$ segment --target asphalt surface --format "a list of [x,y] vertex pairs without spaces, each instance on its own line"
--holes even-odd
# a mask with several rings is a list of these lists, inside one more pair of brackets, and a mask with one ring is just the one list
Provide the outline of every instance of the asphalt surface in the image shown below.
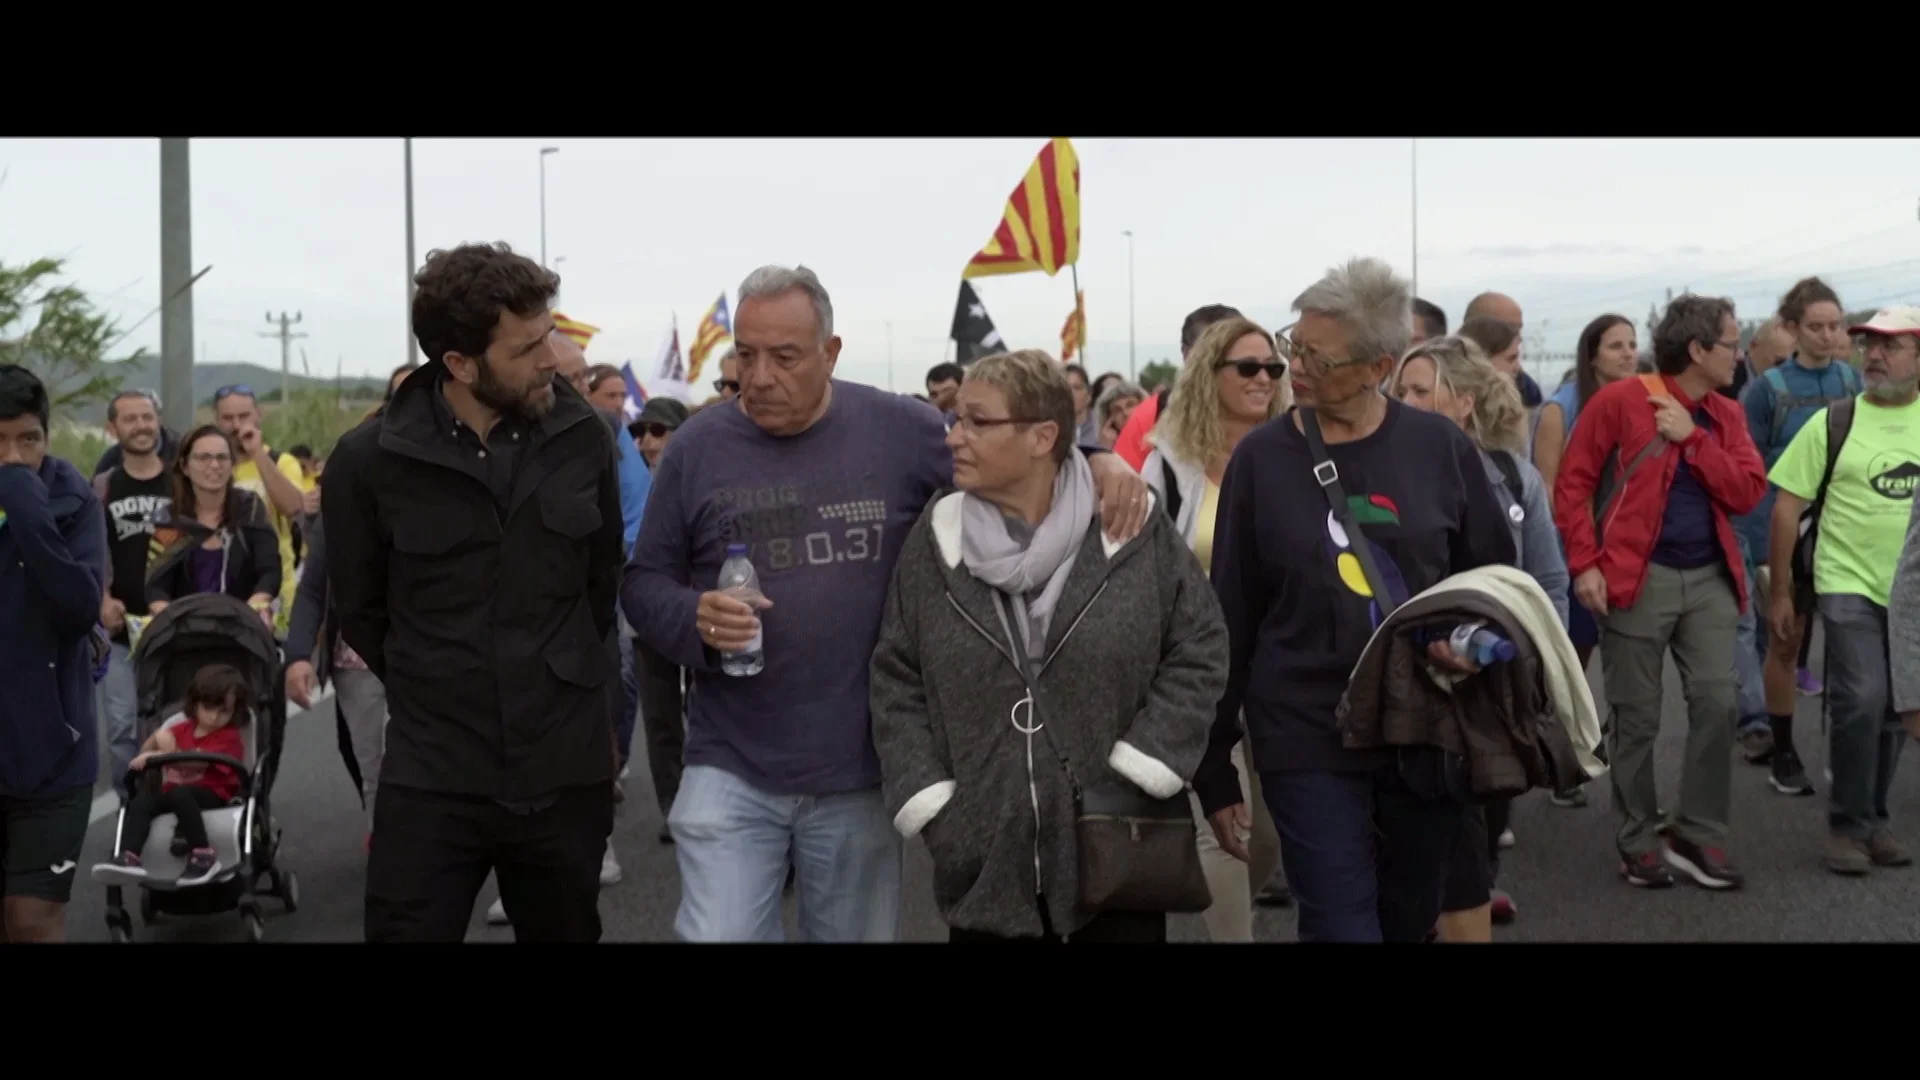
[[[1920,867],[1876,871],[1865,879],[1841,879],[1822,868],[1826,799],[1781,797],[1766,782],[1766,770],[1737,763],[1730,855],[1749,878],[1745,890],[1717,894],[1684,884],[1667,891],[1641,892],[1618,879],[1606,781],[1590,784],[1591,806],[1580,810],[1555,809],[1540,792],[1519,800],[1512,816],[1518,846],[1504,853],[1501,884],[1517,899],[1519,919],[1496,931],[1496,941],[1920,941]],[[268,899],[268,942],[361,942],[365,849],[364,816],[336,749],[332,701],[293,718],[276,794],[275,813],[285,829],[280,862],[300,877],[300,909],[290,914]],[[657,841],[661,825],[638,745],[613,841],[625,878],[601,894],[605,941],[670,941],[679,888],[673,848]],[[927,855],[917,842],[908,845],[902,935],[908,941],[942,941],[946,931],[931,900]],[[238,915],[164,918],[150,930],[135,920],[135,941],[240,941],[245,935]],[[1657,757],[1663,797],[1673,797],[1684,730],[1684,712],[1676,677],[1669,667],[1666,719]],[[68,910],[71,941],[107,941],[104,890],[82,875]],[[1825,744],[1819,733],[1819,700],[1802,698],[1796,733],[1809,772],[1824,796]],[[1908,767],[1897,781],[1892,807],[1897,830],[1920,815],[1920,791],[1910,746]],[[495,896],[490,882],[476,903],[468,941],[511,942],[511,929],[486,926],[483,913]],[[1263,941],[1293,941],[1291,911],[1261,909],[1255,933]],[[105,858],[113,836],[111,814],[93,824],[82,869]],[[1174,940],[1205,941],[1198,917],[1175,918]],[[1920,824],[1904,829],[1910,841],[1920,842]]]

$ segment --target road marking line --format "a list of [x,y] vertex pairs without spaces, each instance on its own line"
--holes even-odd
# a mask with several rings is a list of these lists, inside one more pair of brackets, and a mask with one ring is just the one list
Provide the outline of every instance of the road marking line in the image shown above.
[[[119,811],[120,799],[118,793],[111,789],[94,797],[91,806],[89,824],[94,824],[114,815]],[[335,694],[330,682],[327,687],[314,697],[313,705],[308,709],[296,709],[289,712],[288,722],[331,699]]]

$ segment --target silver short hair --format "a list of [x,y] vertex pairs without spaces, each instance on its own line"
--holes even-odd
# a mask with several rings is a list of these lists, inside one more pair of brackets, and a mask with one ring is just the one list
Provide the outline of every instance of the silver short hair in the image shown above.
[[750,273],[739,287],[738,304],[743,305],[748,299],[776,297],[797,289],[805,292],[811,301],[817,318],[820,340],[824,342],[833,335],[833,310],[829,295],[815,273],[802,265],[792,269],[775,265],[766,265]]
[[1113,404],[1125,398],[1134,398],[1143,402],[1148,395],[1142,388],[1135,384],[1127,382],[1123,379],[1115,379],[1101,392],[1093,407],[1092,415],[1101,418],[1102,422]]
[[1354,258],[1344,266],[1331,269],[1321,280],[1301,293],[1293,302],[1292,309],[1302,314],[1319,314],[1335,319],[1352,334],[1352,359],[1369,363],[1384,355],[1398,358],[1408,350],[1411,340],[1411,287],[1405,279],[1399,278],[1385,262],[1372,258]]

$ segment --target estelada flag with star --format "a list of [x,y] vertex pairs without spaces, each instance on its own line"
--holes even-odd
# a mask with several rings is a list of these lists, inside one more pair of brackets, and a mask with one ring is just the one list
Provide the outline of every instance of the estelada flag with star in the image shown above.
[[592,337],[600,332],[600,328],[572,319],[555,310],[553,314],[557,329],[572,340],[584,351]]
[[1056,138],[1043,148],[1009,199],[1001,221],[986,246],[970,260],[963,272],[963,278],[1022,273],[1039,270],[1050,276],[1077,262],[1080,242],[1080,179],[1078,158],[1068,138]]
[[956,343],[956,360],[960,366],[967,367],[982,357],[1005,351],[1006,345],[970,282],[962,280],[950,335]]
[[731,328],[726,295],[724,291],[707,312],[699,324],[688,354],[687,383],[696,383],[708,357],[721,342],[731,339]]
[[1076,293],[1076,306],[1063,325],[1061,333],[1062,345],[1060,360],[1062,364],[1070,363],[1076,352],[1084,346],[1086,339],[1086,326],[1084,308],[1084,290]]

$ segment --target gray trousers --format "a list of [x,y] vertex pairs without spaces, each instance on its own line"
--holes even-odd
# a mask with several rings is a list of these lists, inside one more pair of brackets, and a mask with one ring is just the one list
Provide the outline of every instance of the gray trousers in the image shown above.
[[375,800],[384,752],[385,730],[388,717],[383,683],[370,671],[358,669],[336,669],[332,674],[337,706],[346,724],[361,777],[369,831],[372,827]]
[[1726,569],[1718,566],[1682,571],[1651,564],[1638,601],[1633,608],[1613,610],[1601,621],[1604,686],[1611,709],[1610,774],[1619,850],[1627,857],[1657,851],[1658,800],[1653,757],[1662,719],[1665,657],[1670,649],[1682,681],[1689,724],[1673,832],[1702,847],[1724,847],[1730,813],[1733,732],[1736,712],[1735,641],[1739,615],[1738,602]]
[[124,780],[132,759],[137,755],[141,741],[138,735],[137,692],[136,680],[127,644],[116,642],[111,644],[109,666],[105,677],[99,685],[99,703],[104,721],[105,753],[110,781],[115,791],[125,796]]
[[1862,841],[1890,826],[1888,799],[1901,751],[1909,738],[1892,706],[1887,609],[1865,597],[1848,594],[1829,594],[1818,597],[1818,609],[1826,631],[1826,683],[1830,721],[1830,764],[1832,773],[1829,827],[1833,833]]

